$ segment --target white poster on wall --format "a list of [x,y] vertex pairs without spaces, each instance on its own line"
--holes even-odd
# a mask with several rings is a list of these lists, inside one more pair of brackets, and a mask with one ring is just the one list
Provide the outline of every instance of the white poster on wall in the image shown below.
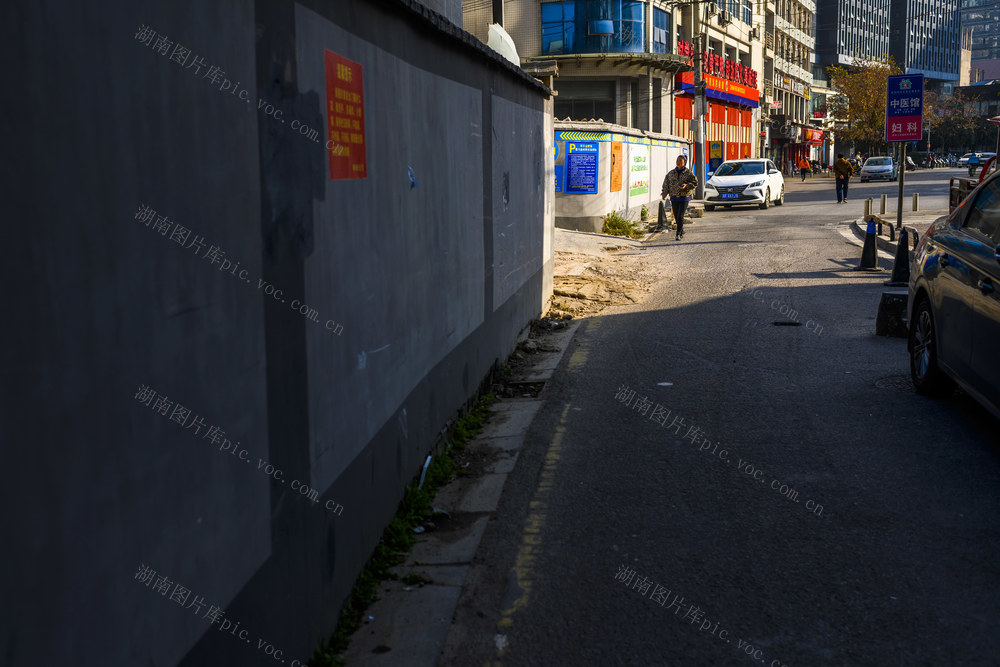
[[629,143],[630,163],[629,188],[629,197],[649,193],[649,180],[650,176],[649,165],[649,146],[644,144],[633,144]]

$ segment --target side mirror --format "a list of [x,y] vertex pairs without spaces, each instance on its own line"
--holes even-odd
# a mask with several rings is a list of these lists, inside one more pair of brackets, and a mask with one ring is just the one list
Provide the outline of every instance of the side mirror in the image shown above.
[[779,172],[778,170],[774,169],[770,169],[768,172],[769,175],[778,174]]
[[711,171],[707,172],[707,178],[712,178],[714,174],[714,171]]

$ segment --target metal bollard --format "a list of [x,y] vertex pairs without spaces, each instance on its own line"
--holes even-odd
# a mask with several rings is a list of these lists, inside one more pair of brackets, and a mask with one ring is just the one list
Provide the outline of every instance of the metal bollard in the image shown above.
[[872,198],[868,198],[864,200],[864,218],[867,219],[871,214],[872,202],[873,202]]
[[883,215],[886,213],[887,194],[881,194],[880,199],[880,214]]
[[917,193],[913,193],[912,208],[913,211],[918,211],[919,209],[919,194]]

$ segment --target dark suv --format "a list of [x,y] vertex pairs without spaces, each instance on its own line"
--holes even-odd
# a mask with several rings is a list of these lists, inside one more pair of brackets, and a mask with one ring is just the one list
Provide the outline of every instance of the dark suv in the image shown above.
[[922,238],[914,256],[909,287],[908,316],[909,327],[908,344],[912,380],[918,394],[939,395],[948,392],[955,382],[1000,418],[1000,173],[995,173],[980,184],[951,214],[936,221]]

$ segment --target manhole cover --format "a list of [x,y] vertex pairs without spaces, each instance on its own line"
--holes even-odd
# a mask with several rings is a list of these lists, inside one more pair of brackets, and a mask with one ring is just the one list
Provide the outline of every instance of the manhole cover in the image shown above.
[[877,388],[890,390],[905,391],[913,391],[911,379],[908,375],[894,375],[878,379],[873,383]]
[[775,326],[801,326],[801,323],[796,321],[775,321],[771,323]]

